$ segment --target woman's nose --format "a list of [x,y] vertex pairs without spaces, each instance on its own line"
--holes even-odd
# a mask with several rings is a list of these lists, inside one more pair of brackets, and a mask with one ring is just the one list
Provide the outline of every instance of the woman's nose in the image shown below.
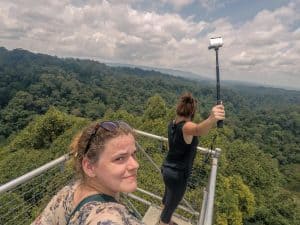
[[128,170],[137,169],[139,168],[139,164],[134,156],[130,156],[128,168],[130,169]]

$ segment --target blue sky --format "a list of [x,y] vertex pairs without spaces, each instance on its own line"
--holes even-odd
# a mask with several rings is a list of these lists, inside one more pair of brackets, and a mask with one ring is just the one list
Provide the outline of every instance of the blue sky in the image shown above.
[[236,80],[253,82],[268,85],[300,89],[300,0],[254,0],[250,1],[242,0],[158,0],[154,1],[130,0],[63,0],[39,1],[1,0],[0,5],[0,45],[9,49],[22,48],[32,51],[65,57],[89,58],[103,62],[113,62],[155,67],[175,69],[192,72],[210,78],[214,78],[215,58],[213,52],[207,49],[210,37],[222,36],[224,40],[224,45],[220,50],[220,60],[221,80]]

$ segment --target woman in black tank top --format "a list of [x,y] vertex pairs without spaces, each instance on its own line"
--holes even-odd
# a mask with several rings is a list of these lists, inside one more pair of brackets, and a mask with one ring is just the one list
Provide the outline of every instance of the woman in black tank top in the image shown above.
[[176,116],[175,120],[171,121],[168,127],[168,135],[169,151],[162,165],[162,173],[165,186],[165,190],[162,202],[163,204],[163,208],[160,219],[160,225],[169,224],[176,224],[170,220],[173,213],[182,199],[186,189],[187,184],[187,180],[190,175],[198,143],[198,137],[207,134],[211,128],[215,125],[218,120],[225,120],[225,113],[223,105],[217,105],[212,108],[210,115],[207,119],[198,124],[193,122],[192,123],[197,107],[197,101],[192,97],[191,93],[186,93],[181,96],[177,105],[176,112]]

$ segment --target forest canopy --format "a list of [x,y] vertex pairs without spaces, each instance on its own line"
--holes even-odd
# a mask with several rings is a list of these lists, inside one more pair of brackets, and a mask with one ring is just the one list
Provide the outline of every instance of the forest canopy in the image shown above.
[[[210,109],[215,103],[215,86],[203,81],[191,80],[154,71],[148,71],[137,68],[113,67],[94,61],[68,58],[64,59],[42,54],[36,54],[20,49],[9,51],[4,48],[0,49],[0,185],[66,153],[72,137],[89,122],[95,120],[125,120],[135,128],[156,134],[166,136],[166,128],[169,121],[174,118],[176,100],[181,93],[189,91],[199,100],[198,113],[195,119],[199,121],[207,117]],[[214,129],[208,136],[201,138],[201,146],[210,147],[213,134],[218,133],[216,145],[223,150],[218,171],[216,209],[216,224],[247,224],[251,225],[272,224],[300,224],[299,200],[300,196],[300,92],[273,88],[226,85],[222,90],[222,99],[226,108],[226,119],[224,128],[220,130]],[[205,184],[208,171],[199,158],[196,162],[192,177],[193,184],[189,186],[188,198],[195,198],[194,188]],[[160,162],[164,152],[156,152],[153,144],[145,142],[148,151]],[[27,205],[31,202],[15,193],[12,198]],[[155,178],[149,175],[149,181],[145,181],[145,186],[153,185],[161,188],[161,184],[155,184]],[[150,173],[146,168],[140,177]]]

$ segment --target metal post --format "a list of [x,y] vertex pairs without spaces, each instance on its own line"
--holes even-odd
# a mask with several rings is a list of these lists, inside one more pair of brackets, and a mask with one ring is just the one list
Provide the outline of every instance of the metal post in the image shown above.
[[203,193],[203,197],[201,211],[200,217],[198,222],[197,225],[203,225],[204,221],[204,216],[206,212],[207,204],[207,193],[206,188],[204,188]]
[[214,196],[215,192],[216,178],[217,174],[218,158],[220,154],[221,150],[218,148],[216,148],[216,154],[213,156],[212,161],[212,165],[209,182],[208,187],[207,206],[205,214],[204,223],[204,225],[210,225],[212,224],[213,216]]

